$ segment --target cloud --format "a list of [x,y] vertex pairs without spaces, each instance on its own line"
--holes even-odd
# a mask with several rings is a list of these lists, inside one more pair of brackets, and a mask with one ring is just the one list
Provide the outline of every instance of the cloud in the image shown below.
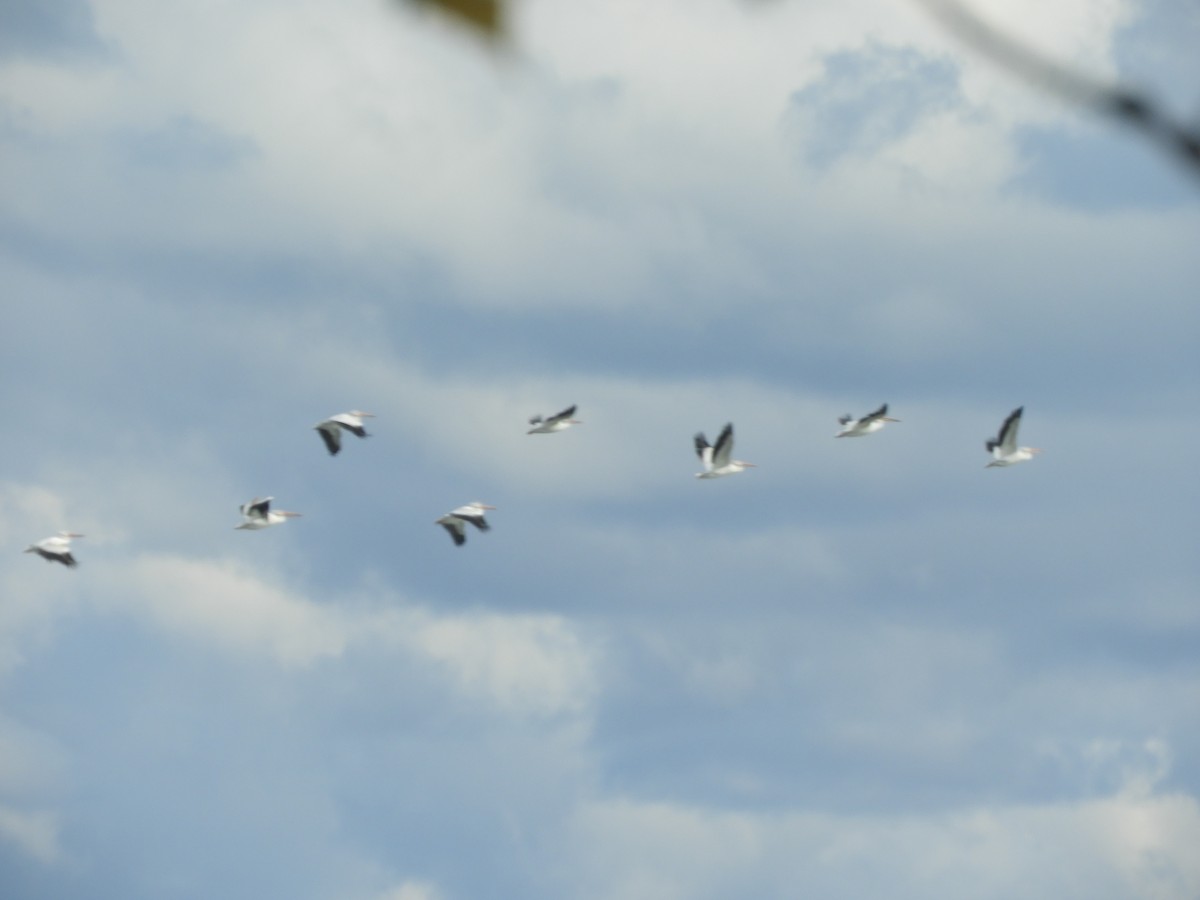
[[178,640],[194,642],[251,657],[266,657],[286,669],[305,669],[326,660],[341,660],[372,645],[419,654],[445,668],[460,696],[479,699],[502,714],[537,716],[586,713],[596,691],[597,646],[567,619],[552,615],[507,615],[483,611],[444,615],[398,600],[391,609],[319,603],[234,560],[188,558],[175,555],[143,555],[134,559],[128,573],[108,569],[102,607],[119,609],[148,620]]
[[438,900],[443,896],[432,883],[421,881],[405,881],[405,882],[378,895],[374,900]]
[[120,576],[120,586],[129,589],[120,600],[172,632],[182,635],[201,635],[231,649],[264,652],[284,666],[307,666],[322,658],[340,656],[349,638],[337,615],[270,583],[237,562],[218,560],[195,560],[180,556],[148,556],[137,559],[128,575]]
[[1052,898],[1074,893],[1115,900],[1129,897],[1186,900],[1200,888],[1200,864],[1190,850],[1200,838],[1200,806],[1193,797],[1171,794],[1134,796],[1120,794],[1103,799],[1066,803],[995,806],[930,815],[872,816],[797,812],[774,815],[706,810],[668,804],[616,799],[583,804],[572,821],[567,844],[583,878],[569,896],[580,898],[715,898],[750,889],[759,897],[790,897],[800,893],[832,897],[887,896],[899,898],[961,895],[964,884],[979,898],[1027,897]]
[[30,543],[61,530],[76,530],[82,527],[74,522],[67,510],[67,500],[59,493],[42,485],[5,482],[0,485],[0,541],[5,544]]
[[0,803],[0,839],[13,843],[26,853],[43,864],[51,864],[60,859],[63,853],[60,844],[60,823],[56,814],[46,810],[19,810]]
[[140,134],[131,134],[125,141],[125,152],[130,156],[130,164],[135,167],[167,167],[173,169],[175,174],[187,169],[198,170],[227,168],[254,157],[256,150],[252,142],[222,133],[208,125],[189,116],[176,116],[152,129]]
[[946,111],[960,104],[955,71],[944,59],[930,59],[909,48],[878,46],[862,51],[840,51],[825,58],[823,78],[800,89],[791,97],[790,110],[794,127],[802,132],[800,138],[807,160],[819,167],[828,166],[847,154],[872,154],[910,132],[923,117]]
[[[1076,135],[1075,116],[959,46],[911,3],[531,0],[514,5],[514,53],[503,62],[377,0],[218,3],[111,0],[93,11],[105,57],[5,56],[0,124],[6,204],[0,219],[0,273],[8,286],[0,395],[15,414],[0,504],[0,797],[7,829],[0,864],[30,898],[198,896],[447,898],[962,897],[964,884],[990,896],[1196,896],[1196,614],[1187,475],[1199,434],[1193,420],[1195,213],[1186,205],[1073,206],[1025,172],[1028,128]],[[1122,57],[1123,4],[1070,0],[1047,11],[987,2],[985,8],[1051,51],[1101,69]],[[732,421],[753,473],[698,483],[691,435]],[[1049,452],[1019,470],[985,472],[983,442],[1016,404],[1028,408],[1022,437]],[[370,438],[329,459],[311,425],[354,406],[378,413]],[[477,497],[499,506],[491,531],[456,549],[432,519]],[[267,492],[305,518],[258,535],[234,531],[237,503]],[[64,527],[86,531],[76,572],[19,554],[26,543]],[[903,422],[863,441],[835,441],[836,417],[888,404]],[[562,435],[526,437],[525,418],[577,403],[585,424]],[[1058,166],[1088,149],[1066,139]]]
[[60,61],[99,56],[106,46],[96,32],[92,11],[86,0],[10,0],[0,7],[0,59],[18,57],[49,58]]
[[556,616],[501,616],[485,615],[447,617],[430,621],[418,630],[415,641],[426,654],[450,668],[467,690],[487,696],[502,710],[539,715],[583,712],[596,691],[594,653],[567,622]]

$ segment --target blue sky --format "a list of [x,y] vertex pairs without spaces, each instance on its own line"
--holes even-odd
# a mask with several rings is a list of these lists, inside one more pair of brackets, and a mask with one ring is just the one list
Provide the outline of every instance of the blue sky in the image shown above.
[[[0,7],[0,269],[5,287],[0,393],[10,426],[0,500],[0,886],[22,900],[292,897],[301,900],[658,900],[724,898],[1193,898],[1200,894],[1200,620],[1195,478],[1198,182],[1155,148],[1040,94],[958,45],[911,2],[531,0],[513,5],[512,47],[497,53],[445,20],[377,1],[20,0]],[[1153,89],[1166,107],[1188,116],[1200,90],[1197,14],[1164,1],[979,2],[980,10],[1058,59]],[[699,483],[691,435],[732,422],[751,472]],[[987,471],[983,442],[1022,404],[1022,441],[1047,450],[1028,466]],[[373,411],[372,436],[330,459],[311,426],[353,407]],[[456,549],[433,520],[473,498],[496,505],[492,531]],[[304,517],[258,534],[235,531],[238,504],[265,493]],[[901,422],[865,439],[834,441],[838,417],[887,403]],[[73,572],[20,552],[60,528],[83,532]],[[584,424],[558,435],[526,436],[525,419],[576,404]]]

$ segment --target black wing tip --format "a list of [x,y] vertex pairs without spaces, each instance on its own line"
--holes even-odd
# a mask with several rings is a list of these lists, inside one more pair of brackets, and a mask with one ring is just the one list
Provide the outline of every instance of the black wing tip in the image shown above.
[[999,437],[1002,439],[1008,430],[1016,425],[1020,421],[1023,414],[1024,407],[1020,406],[1011,412],[1006,418],[1002,426]]
[[442,523],[442,527],[448,532],[456,546],[462,546],[466,541],[465,534],[462,533],[452,525],[447,523]]
[[336,456],[339,451],[340,447],[336,439],[332,436],[323,428],[317,426],[315,430],[317,430],[330,455]]
[[733,441],[733,423],[729,422],[723,427],[715,443],[714,447],[722,447],[728,442]]

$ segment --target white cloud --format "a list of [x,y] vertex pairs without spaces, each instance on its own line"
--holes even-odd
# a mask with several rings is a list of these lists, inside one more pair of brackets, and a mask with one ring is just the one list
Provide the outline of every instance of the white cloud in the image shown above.
[[449,667],[467,691],[487,697],[502,710],[522,714],[545,715],[583,712],[598,688],[595,679],[595,653],[570,624],[558,616],[509,616],[479,614],[431,619],[417,629],[413,640],[424,653]]
[[426,881],[420,881],[408,880],[395,887],[388,889],[372,900],[441,900],[445,895],[441,893],[433,883]]
[[62,857],[62,851],[59,840],[60,826],[58,817],[55,813],[45,810],[19,810],[0,803],[0,839],[10,842],[41,863],[52,863]]
[[[96,72],[15,68],[5,76],[26,105],[35,131],[77,146],[88,161],[65,184],[36,176],[43,165],[65,161],[38,148],[18,162],[24,173],[13,201],[33,220],[52,212],[58,228],[164,246],[282,249],[309,254],[322,247],[376,268],[431,253],[461,286],[466,302],[513,307],[571,302],[615,306],[658,298],[663,268],[684,273],[703,254],[708,289],[742,289],[755,282],[754,255],[715,224],[741,221],[747,210],[796,209],[807,201],[779,151],[775,133],[789,96],[819,75],[821,54],[864,45],[863,32],[937,56],[949,53],[964,66],[966,87],[1012,80],[932,28],[917,9],[895,4],[780,4],[751,15],[743,4],[711,0],[699,12],[693,4],[532,4],[521,12],[523,53],[519,61],[499,66],[374,1],[330,8],[318,3],[245,6],[176,5],[166,22],[162,7],[130,0],[98,9],[99,29],[121,46],[122,64]],[[1002,123],[1015,117],[993,111],[993,119],[946,114],[912,135],[895,160],[950,190],[996,184],[1012,168]],[[253,155],[216,172],[172,171],[166,180],[120,156],[120,140],[180,121],[181,116],[210,134],[254,147]],[[1102,4],[1070,3],[1050,17],[1037,13],[1041,36],[1070,44],[1072,56],[1103,57],[1121,14],[1116,1]],[[571,200],[589,183],[629,199],[600,210]],[[556,194],[546,171],[564,173],[572,190]],[[974,108],[996,107],[1000,100],[970,95]],[[737,191],[727,188],[729,171],[743,172]],[[222,64],[215,66],[207,48],[222,46]],[[598,95],[580,89],[601,83],[614,86]],[[129,181],[139,186],[136,206],[129,203]],[[82,190],[91,198],[83,211],[75,201]]]
[[396,599],[392,609],[363,609],[334,602],[318,603],[288,586],[271,583],[269,574],[253,571],[238,561],[145,555],[135,558],[127,573],[107,569],[105,598],[99,604],[147,618],[178,639],[201,642],[251,657],[264,656],[287,668],[305,668],[325,659],[343,659],[357,648],[373,643],[419,654],[444,666],[456,690],[464,697],[479,698],[503,714],[528,715],[578,714],[587,711],[596,691],[597,644],[584,638],[570,621],[555,615],[509,615],[487,612],[440,615]]
[[123,605],[181,636],[202,636],[230,649],[265,653],[284,666],[306,666],[322,658],[340,656],[348,640],[347,629],[336,612],[321,607],[282,587],[268,583],[258,574],[233,561],[191,559],[180,556],[144,556],[136,559],[127,574],[117,575],[111,587],[111,603]]
[[1200,838],[1200,804],[1190,795],[1118,795],[1101,800],[992,807],[931,814],[859,814],[722,812],[670,804],[615,800],[594,801],[581,807],[571,825],[569,844],[582,876],[569,896],[596,900],[724,897],[749,891],[760,897],[793,897],[799,894],[835,897],[887,896],[897,898],[960,897],[965,889],[978,898],[1088,896],[1093,898],[1187,900],[1200,891],[1200,863],[1193,850]]
[[[484,895],[571,898],[963,896],[1196,897],[1198,818],[1192,769],[1168,778],[1172,752],[1195,755],[1195,674],[1185,650],[1197,620],[1179,484],[1196,442],[1185,416],[1196,213],[1080,214],[1011,187],[1023,125],[1069,127],[1073,114],[955,41],[912,4],[869,0],[514,1],[516,53],[502,62],[381,0],[109,1],[95,11],[110,56],[67,68],[17,60],[0,67],[0,147],[5,163],[4,269],[18,302],[3,382],[25,411],[12,481],[0,494],[0,670],[13,724],[0,720],[0,836],[35,860],[73,851],[137,860],[156,837],[162,879],[220,879],[194,861],[227,851],[272,885],[316,871],[355,870],[343,895],[408,900]],[[810,121],[789,121],[799,90],[823,100],[829,59],[868,57],[882,45],[913,66],[910,80],[865,93],[856,150],[823,170],[804,164]],[[980,9],[1047,50],[1104,72],[1128,2],[980,0]],[[982,441],[1017,402],[1029,404],[1025,438],[1052,451],[1029,469],[985,475]],[[732,421],[754,472],[716,483],[696,482],[691,434]],[[309,426],[355,404],[378,413],[372,439],[329,461]],[[499,505],[494,532],[456,551],[431,519],[476,496]],[[259,536],[233,532],[236,503],[268,491],[307,518]],[[64,527],[88,532],[75,573],[19,554],[24,544]],[[835,417],[888,403],[903,422],[865,441],[834,441]],[[575,403],[586,424],[562,435],[526,437],[524,419]],[[195,679],[246,686],[233,705]],[[225,806],[186,802],[220,785]],[[108,830],[113,802],[135,811]],[[164,830],[162,810],[193,809]],[[76,679],[81,648],[95,679]]]

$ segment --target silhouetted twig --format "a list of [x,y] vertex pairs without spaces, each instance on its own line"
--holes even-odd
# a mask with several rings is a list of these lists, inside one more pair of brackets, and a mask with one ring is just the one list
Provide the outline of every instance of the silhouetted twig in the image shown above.
[[985,22],[966,6],[956,0],[917,0],[952,32],[982,53],[1034,84],[1050,91],[1069,101],[1087,106],[1138,131],[1167,150],[1200,177],[1200,127],[1186,124],[1172,117],[1145,95],[1122,85],[1110,83],[1047,58]]

